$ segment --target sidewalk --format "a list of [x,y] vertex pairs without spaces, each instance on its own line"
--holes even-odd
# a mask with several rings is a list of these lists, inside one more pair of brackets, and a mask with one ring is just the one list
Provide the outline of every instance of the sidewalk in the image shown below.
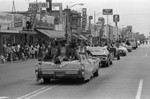
[[29,59],[25,60],[18,60],[9,62],[7,61],[3,63],[1,60],[0,63],[1,64],[14,63],[23,62],[31,60],[38,60],[36,59]]

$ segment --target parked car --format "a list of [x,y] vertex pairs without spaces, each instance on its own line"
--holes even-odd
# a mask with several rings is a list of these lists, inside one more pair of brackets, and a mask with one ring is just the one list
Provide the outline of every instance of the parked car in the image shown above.
[[108,67],[112,64],[113,64],[112,59],[113,61],[113,57],[111,53],[108,53],[110,52],[106,49],[108,48],[102,47],[88,47],[88,50],[91,52],[92,56],[100,58],[102,66],[103,68],[103,66]]
[[121,56],[126,56],[128,52],[126,48],[124,46],[120,45],[119,48],[118,48]]
[[72,60],[68,59],[70,58],[64,57],[65,58],[59,57],[53,61],[51,60],[53,59],[46,59],[45,57],[41,60],[38,62],[40,63],[35,66],[35,73],[38,80],[43,79],[44,82],[50,82],[52,78],[53,79],[67,78],[80,79],[82,81],[89,81],[92,75],[96,76],[100,75],[98,73],[99,69],[99,65],[100,59],[98,58],[92,58],[88,57],[88,59],[85,55],[79,54],[77,51],[76,56],[76,58]]

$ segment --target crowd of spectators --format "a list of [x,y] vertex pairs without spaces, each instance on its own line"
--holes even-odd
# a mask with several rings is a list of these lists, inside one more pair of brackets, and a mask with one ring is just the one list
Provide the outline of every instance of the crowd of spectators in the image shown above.
[[19,44],[14,44],[10,45],[12,44],[6,44],[8,45],[4,44],[3,47],[3,54],[1,56],[1,60],[2,58],[4,62],[9,62],[21,60],[20,61],[28,60],[26,59],[30,58],[34,59],[38,58],[38,55],[40,47],[41,47],[43,51],[47,49],[46,48],[43,43],[42,45],[39,44],[28,44],[30,45],[25,44],[17,43]]

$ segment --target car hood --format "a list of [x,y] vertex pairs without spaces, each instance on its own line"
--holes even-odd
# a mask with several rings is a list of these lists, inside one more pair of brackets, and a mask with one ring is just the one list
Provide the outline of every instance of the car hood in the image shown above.
[[60,63],[62,64],[55,64],[52,62],[42,62],[41,69],[80,69],[82,67],[81,62],[80,62],[77,60],[73,61],[64,61]]
[[98,55],[108,55],[109,53],[106,48],[102,47],[89,47],[88,49],[91,53],[91,54],[95,56]]
[[119,50],[122,50],[127,52],[127,49],[124,47],[119,47]]

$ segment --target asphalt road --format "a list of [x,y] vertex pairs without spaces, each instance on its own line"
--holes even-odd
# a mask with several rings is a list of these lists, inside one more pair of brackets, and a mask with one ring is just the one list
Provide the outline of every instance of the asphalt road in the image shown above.
[[67,79],[59,80],[55,80],[48,84],[45,84],[41,81],[37,83],[35,81],[35,77],[34,72],[35,64],[37,64],[37,60],[30,60],[22,62],[12,63],[0,64],[0,99],[150,99],[150,46],[145,45],[142,45],[136,50],[130,53],[125,57],[121,57],[121,60],[114,60],[112,65],[108,68],[103,68],[99,70],[99,76],[95,78],[92,78],[89,82],[83,83],[81,83],[76,80]]

